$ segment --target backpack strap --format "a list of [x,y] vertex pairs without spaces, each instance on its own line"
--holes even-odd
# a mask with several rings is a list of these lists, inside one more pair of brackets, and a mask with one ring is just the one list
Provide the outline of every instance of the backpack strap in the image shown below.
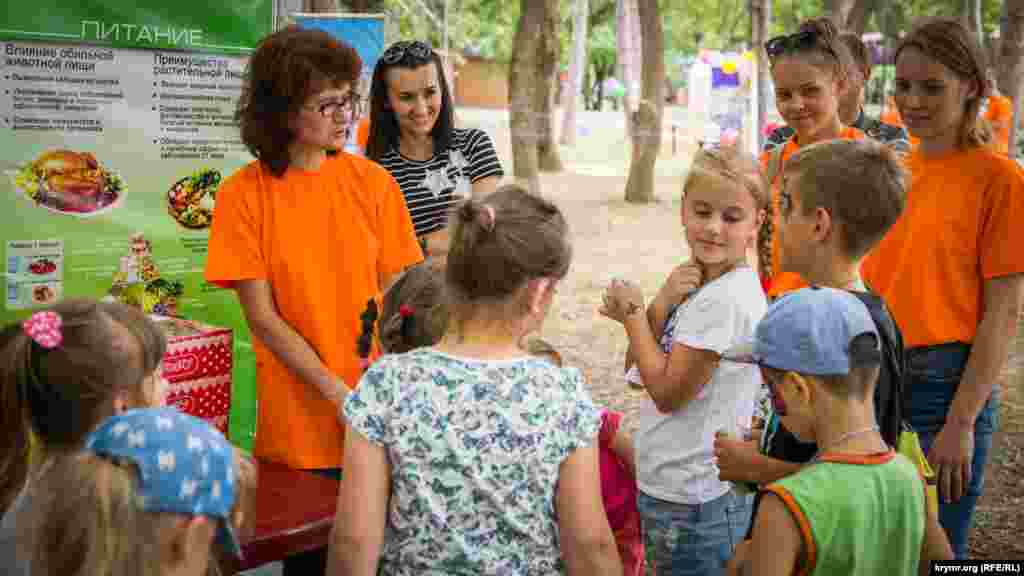
[[[894,446],[900,433],[906,428],[907,424],[904,420],[904,401],[906,370],[906,360],[901,333],[885,303],[878,295],[869,292],[853,291],[852,293],[867,307],[879,333],[882,362],[886,365],[888,373],[887,394],[882,399],[885,405],[875,406],[885,416],[883,421],[878,422],[882,427],[882,434],[887,443]],[[880,380],[884,374],[880,373]]]

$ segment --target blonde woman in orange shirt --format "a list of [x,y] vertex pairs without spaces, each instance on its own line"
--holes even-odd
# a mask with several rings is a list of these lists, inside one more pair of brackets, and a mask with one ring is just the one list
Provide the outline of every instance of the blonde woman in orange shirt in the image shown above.
[[787,158],[802,146],[821,141],[840,138],[857,139],[866,137],[862,131],[842,124],[839,111],[848,80],[848,73],[854,66],[847,47],[840,39],[837,27],[828,18],[815,18],[803,22],[796,33],[772,38],[765,45],[775,89],[778,112],[796,134],[782,146],[762,153],[761,162],[767,169],[772,191],[772,214],[765,221],[758,238],[758,260],[762,284],[772,298],[807,285],[799,275],[779,269],[778,239],[774,233],[779,216],[778,207],[782,168]]
[[861,266],[865,282],[886,301],[903,332],[907,352],[906,417],[920,436],[921,443],[939,478],[940,520],[959,559],[966,555],[968,534],[975,505],[981,493],[985,468],[998,415],[997,383],[1004,366],[1024,295],[1024,202],[1024,171],[1014,162],[991,148],[989,126],[979,118],[979,107],[988,90],[981,47],[960,22],[950,19],[937,19],[922,24],[902,39],[895,53],[895,102],[912,135],[921,140],[908,159],[911,182],[903,215]]

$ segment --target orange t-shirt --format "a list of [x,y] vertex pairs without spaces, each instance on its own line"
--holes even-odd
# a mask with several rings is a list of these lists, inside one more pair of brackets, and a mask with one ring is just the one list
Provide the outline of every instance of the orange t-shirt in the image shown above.
[[[330,371],[342,378],[349,387],[355,387],[362,373],[355,345],[361,329],[360,316],[368,300],[381,292],[380,281],[423,259],[400,188],[388,172],[373,162],[341,152],[313,172],[290,169],[280,178],[275,178],[261,162],[253,162],[233,174],[219,188],[210,237],[205,275],[208,281],[231,289],[238,280],[261,279],[268,280],[279,315],[310,344]],[[335,406],[323,396],[315,385],[302,381],[254,337],[257,371],[258,427],[254,448],[256,456],[298,468],[332,468],[342,466],[343,432]]]
[[880,121],[891,125],[905,127],[900,114],[896,106],[893,98],[889,97],[886,102],[884,109],[880,116]]
[[[880,116],[880,120],[885,123],[906,128],[906,126],[902,119],[900,114],[894,103],[890,100],[885,109]],[[912,149],[917,147],[920,141],[917,137],[910,135],[909,140],[910,148]]]
[[862,274],[867,284],[885,300],[902,332],[907,348],[954,342],[972,343],[982,314],[984,280],[1024,272],[1024,171],[1012,160],[988,148],[974,148],[929,158],[914,150],[908,159],[911,182],[902,216],[862,263]]
[[[782,173],[786,160],[800,148],[794,136],[786,143],[781,156],[780,166],[771,183],[772,195],[772,215],[774,226],[771,251],[772,255],[772,269],[773,273],[768,291],[768,296],[774,298],[786,293],[803,288],[808,286],[807,282],[797,273],[780,271],[780,259],[778,230],[781,225],[781,218],[779,206],[782,183]],[[863,131],[845,125],[840,135],[840,139],[861,139],[866,137]],[[762,166],[767,169],[773,151],[766,151],[761,154]]]
[[1009,154],[1009,148],[1010,128],[1012,124],[1013,109],[1011,100],[1002,95],[993,95],[989,97],[987,108],[983,117],[989,121],[993,129],[993,144],[995,149],[1003,154]]

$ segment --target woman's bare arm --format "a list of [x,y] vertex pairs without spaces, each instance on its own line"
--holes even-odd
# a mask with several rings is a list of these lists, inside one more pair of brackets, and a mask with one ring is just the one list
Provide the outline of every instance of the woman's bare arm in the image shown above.
[[243,280],[237,282],[236,290],[251,333],[262,343],[290,370],[302,380],[314,384],[324,397],[340,407],[349,390],[342,379],[331,373],[308,342],[278,314],[273,298],[269,282],[265,280]]

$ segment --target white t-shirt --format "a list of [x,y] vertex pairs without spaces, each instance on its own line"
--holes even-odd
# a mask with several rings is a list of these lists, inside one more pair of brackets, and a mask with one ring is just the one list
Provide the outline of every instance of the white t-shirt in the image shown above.
[[[638,486],[643,493],[658,499],[681,504],[701,504],[722,496],[730,490],[730,484],[718,479],[718,470],[713,461],[713,442],[716,431],[723,430],[735,435],[738,422],[749,423],[754,410],[755,398],[761,385],[760,371],[756,366],[731,362],[721,362],[711,379],[690,403],[669,414],[660,413],[650,398],[645,398],[640,407],[639,424],[635,439]],[[767,301],[756,273],[748,266],[731,271],[705,285],[670,314],[661,339],[662,348],[667,352],[677,343],[696,349],[707,350],[721,354],[736,344],[752,337],[756,325],[767,311]],[[626,378],[639,378],[635,365]]]

